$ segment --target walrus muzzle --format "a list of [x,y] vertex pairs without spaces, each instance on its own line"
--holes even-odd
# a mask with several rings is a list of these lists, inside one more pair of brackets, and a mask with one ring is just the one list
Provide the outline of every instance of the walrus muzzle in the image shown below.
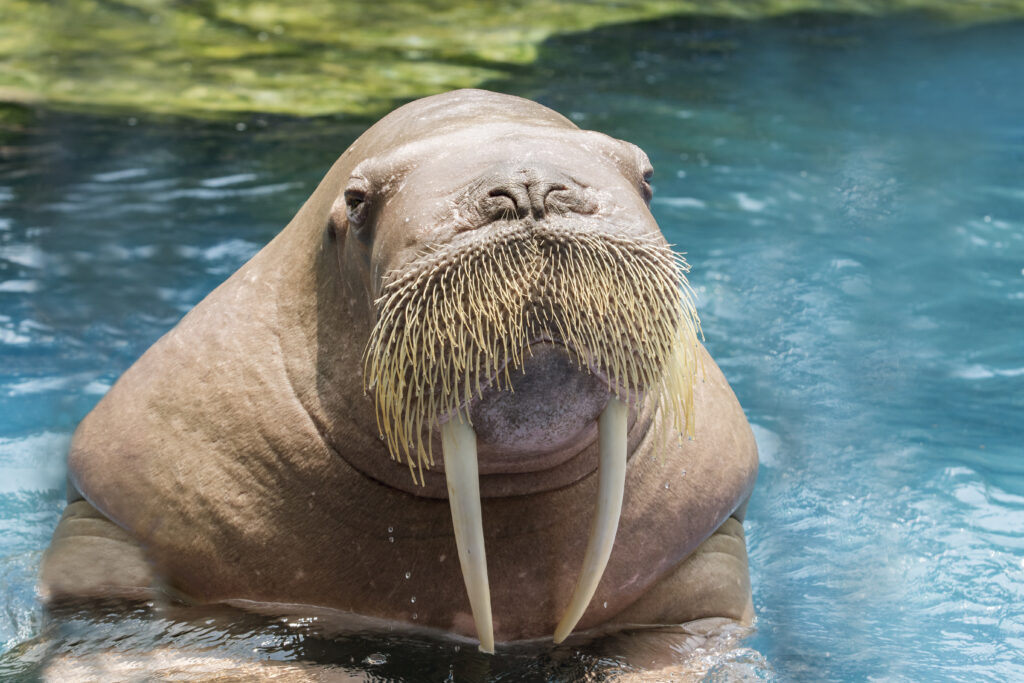
[[552,217],[542,222],[513,222],[487,226],[487,236],[464,232],[451,242],[421,254],[413,263],[385,276],[376,306],[377,319],[365,353],[364,382],[375,397],[379,430],[394,459],[405,459],[415,480],[423,481],[423,470],[434,464],[430,432],[440,429],[449,497],[460,561],[482,650],[493,651],[493,635],[479,490],[476,436],[469,419],[469,407],[491,385],[511,390],[511,372],[522,369],[524,358],[538,339],[562,345],[584,371],[603,378],[611,395],[599,421],[599,495],[580,577],[554,637],[558,643],[570,633],[588,606],[609,558],[620,516],[626,471],[628,406],[650,392],[657,392],[661,410],[668,410],[678,432],[692,433],[692,405],[699,323],[685,275],[689,266],[659,238],[639,239],[614,233],[608,225],[581,229],[580,221]]

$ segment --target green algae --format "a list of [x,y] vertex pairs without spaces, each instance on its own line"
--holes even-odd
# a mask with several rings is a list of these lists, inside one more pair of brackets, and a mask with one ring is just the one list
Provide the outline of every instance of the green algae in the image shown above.
[[553,35],[590,30],[601,26],[683,14],[751,20],[793,12],[823,10],[875,15],[893,12],[926,11],[958,24],[1024,16],[1024,0],[997,2],[942,0],[839,1],[779,0],[672,2],[661,0],[629,0],[600,4],[584,1],[518,0],[514,2],[429,2],[353,0],[58,0],[46,3],[30,0],[0,0],[0,101],[86,112],[128,112],[220,118],[257,112],[301,116],[340,114],[378,115],[397,101],[508,77],[533,63],[541,43]]

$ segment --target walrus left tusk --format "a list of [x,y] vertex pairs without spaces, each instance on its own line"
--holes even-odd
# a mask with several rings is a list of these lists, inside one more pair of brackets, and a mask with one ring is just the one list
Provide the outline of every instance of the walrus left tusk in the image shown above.
[[482,652],[494,653],[493,626],[483,530],[475,433],[465,417],[460,412],[441,427],[443,454],[449,500],[460,563]]
[[616,397],[611,397],[599,420],[599,483],[598,498],[581,572],[568,606],[554,633],[554,643],[560,643],[570,634],[584,613],[591,600],[606,567],[614,542],[621,512],[624,491],[627,456],[627,406]]

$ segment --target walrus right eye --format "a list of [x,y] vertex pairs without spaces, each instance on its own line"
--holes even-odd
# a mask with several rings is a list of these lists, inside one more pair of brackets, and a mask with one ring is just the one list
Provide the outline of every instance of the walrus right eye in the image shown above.
[[347,215],[350,227],[357,231],[361,229],[366,220],[368,212],[368,205],[366,192],[362,190],[349,188],[344,193],[344,198],[346,206]]

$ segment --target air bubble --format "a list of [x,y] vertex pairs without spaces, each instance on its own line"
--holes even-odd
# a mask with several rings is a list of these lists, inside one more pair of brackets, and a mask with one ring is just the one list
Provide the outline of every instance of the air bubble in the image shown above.
[[407,580],[411,578],[411,572],[406,572],[405,575],[405,579]]
[[389,543],[394,543],[394,538],[393,536],[389,536],[388,539]]
[[413,595],[410,599],[411,604],[416,602],[416,597],[414,596]]

